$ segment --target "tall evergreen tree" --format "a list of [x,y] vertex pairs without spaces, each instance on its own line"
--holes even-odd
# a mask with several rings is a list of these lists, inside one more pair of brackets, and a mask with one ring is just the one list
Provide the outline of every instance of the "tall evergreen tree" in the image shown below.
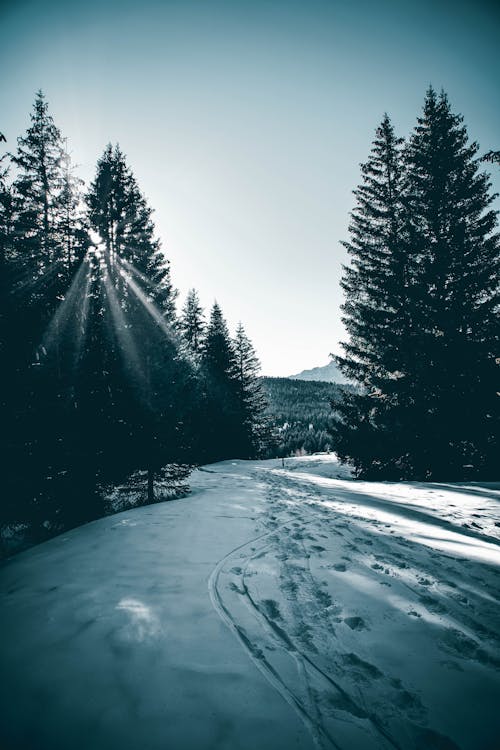
[[94,273],[98,277],[94,296],[87,368],[80,395],[103,428],[94,458],[99,476],[113,479],[140,467],[148,470],[148,497],[153,500],[153,478],[163,464],[178,458],[182,443],[183,403],[189,392],[191,376],[189,369],[179,355],[179,343],[174,330],[175,294],[171,282],[169,265],[154,234],[151,212],[120,149],[108,146],[98,164],[96,177],[87,196],[91,225],[102,241],[97,252],[98,258]]
[[136,180],[126,162],[125,157],[118,146],[113,147],[109,143],[98,163],[96,176],[87,195],[90,223],[103,242],[105,256],[109,267],[116,262],[121,262],[124,268],[143,289],[148,299],[152,301],[161,312],[162,316],[172,322],[175,318],[175,303],[176,293],[171,282],[169,262],[162,251],[160,241],[155,238],[152,212],[140,190]]
[[[25,135],[18,138],[17,153],[11,157],[16,170],[13,188],[15,199],[15,259],[18,265],[20,282],[29,280],[34,294],[29,296],[31,302],[42,299],[51,314],[57,292],[57,279],[59,263],[56,217],[61,186],[63,146],[61,134],[49,112],[48,105],[43,93],[38,91],[31,116],[31,124]],[[38,279],[43,279],[43,284],[33,284]]]
[[192,289],[188,292],[179,320],[179,330],[186,349],[195,361],[199,361],[203,350],[203,342],[206,325],[204,318],[204,313],[196,289]]
[[78,259],[74,242],[71,258],[64,254],[63,247],[74,231],[73,225],[67,225],[65,234],[60,230],[61,201],[72,202],[74,216],[78,200],[73,183],[65,186],[63,161],[64,153],[62,137],[51,116],[44,95],[39,91],[34,104],[30,125],[25,136],[18,138],[17,153],[11,156],[13,181],[8,193],[9,232],[5,248],[6,308],[2,336],[6,365],[4,372],[8,386],[8,402],[4,406],[4,411],[9,457],[9,494],[18,499],[17,520],[23,520],[22,497],[28,500],[31,516],[38,512],[41,520],[56,512],[55,503],[51,510],[41,497],[54,499],[55,478],[63,471],[64,399],[66,384],[62,382],[59,356],[60,348],[58,340],[56,364],[49,377],[48,368],[40,369],[40,353],[37,348],[50,321],[61,321],[56,311],[66,297],[73,272],[86,248],[86,234],[82,224],[79,228]]
[[351,266],[345,267],[342,283],[346,298],[343,308],[343,321],[350,338],[343,345],[345,356],[336,358],[343,373],[361,386],[358,390],[346,389],[334,408],[340,416],[336,424],[336,448],[340,457],[352,463],[358,473],[374,476],[379,472],[387,476],[399,471],[401,441],[396,434],[395,426],[400,398],[397,384],[406,371],[406,361],[411,350],[411,339],[408,300],[410,259],[405,238],[402,204],[402,167],[401,158],[402,140],[396,136],[389,118],[386,114],[377,130],[370,158],[362,167],[362,182],[355,192],[357,204],[351,215],[350,231],[351,240],[345,244],[351,259]]
[[253,458],[263,453],[270,439],[270,425],[265,413],[268,407],[267,400],[260,377],[260,363],[256,355],[254,348],[243,327],[240,322],[237,329],[234,341],[235,364],[237,384],[237,400],[239,409],[240,431],[240,445],[236,447],[237,453],[234,454],[245,458]]
[[215,302],[212,308],[204,342],[201,363],[204,393],[202,417],[203,421],[202,428],[205,459],[213,461],[232,456],[239,437],[239,417],[237,393],[237,377],[235,353],[226,322],[219,305]]
[[[337,427],[339,455],[353,464],[360,475],[390,478],[458,479],[468,475],[489,476],[498,446],[498,400],[494,383],[497,376],[494,353],[498,351],[499,245],[488,177],[477,170],[477,143],[470,144],[461,117],[452,113],[445,93],[438,97],[432,89],[427,94],[423,113],[404,151],[395,226],[374,198],[377,192],[366,173],[351,227],[352,242],[347,246],[355,261],[344,277],[344,287],[349,299],[344,307],[350,342],[344,346],[347,356],[338,360],[343,372],[360,383],[361,393],[346,395],[337,407],[343,417]],[[373,268],[373,235],[382,227],[396,226],[392,241],[390,230]],[[389,196],[388,178],[382,196]],[[366,270],[365,276],[359,273],[360,264]]]
[[414,431],[414,475],[425,478],[461,478],[468,475],[489,477],[493,475],[498,454],[499,423],[498,368],[496,361],[499,349],[500,255],[499,235],[494,232],[497,222],[496,213],[490,208],[494,198],[488,176],[478,170],[478,144],[469,142],[462,116],[452,113],[446,93],[437,96],[431,88],[427,94],[423,112],[409,141],[405,156],[406,185],[405,196],[411,239],[415,254],[413,286],[417,294],[415,304],[418,327],[414,349],[418,352],[412,374],[411,412]]

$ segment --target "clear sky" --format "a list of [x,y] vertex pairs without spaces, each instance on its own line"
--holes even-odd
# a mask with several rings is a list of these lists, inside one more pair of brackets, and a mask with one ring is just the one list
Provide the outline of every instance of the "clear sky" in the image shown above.
[[285,375],[325,363],[343,335],[339,307],[342,300],[339,280],[346,255],[339,241],[347,238],[348,214],[353,205],[352,190],[359,181],[359,165],[368,155],[375,128],[387,110],[400,134],[406,136],[414,125],[429,83],[448,92],[453,108],[463,114],[470,133],[484,151],[500,147],[500,2],[375,0],[287,0],[136,0],[88,0],[84,2],[48,0],[0,0],[0,129],[14,150],[16,137],[25,131],[36,89],[42,88],[85,181],[92,178],[97,158],[108,141],[119,142],[143,190],[155,210],[155,220],[182,301],[189,287],[196,287],[206,308],[217,298],[232,328],[241,319],[257,349],[265,374]]

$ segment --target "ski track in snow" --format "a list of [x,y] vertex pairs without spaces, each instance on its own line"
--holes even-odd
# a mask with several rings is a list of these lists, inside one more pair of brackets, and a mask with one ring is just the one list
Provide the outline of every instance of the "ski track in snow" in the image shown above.
[[[326,570],[359,586],[368,597],[374,586],[398,590],[382,595],[383,609],[394,609],[441,632],[432,645],[442,656],[438,667],[464,671],[461,662],[472,662],[492,671],[500,667],[498,629],[486,626],[474,613],[498,602],[498,598],[480,590],[481,579],[466,569],[471,560],[446,554],[471,542],[476,543],[475,556],[483,563],[491,558],[500,563],[500,543],[491,522],[488,528],[492,535],[474,530],[459,511],[444,518],[442,503],[433,508],[419,503],[447,491],[446,485],[420,485],[374,484],[340,481],[301,472],[259,467],[252,472],[256,482],[265,482],[268,507],[260,522],[267,529],[221,558],[209,579],[209,591],[214,607],[262,673],[298,713],[310,731],[317,747],[322,749],[355,750],[419,748],[450,750],[461,747],[452,738],[430,727],[431,706],[426,706],[419,691],[403,676],[389,674],[367,659],[363,641],[370,628],[370,617],[354,613],[344,617],[344,604],[321,574]],[[472,496],[498,501],[500,492],[471,489]],[[332,554],[325,563],[320,562],[328,547]],[[491,567],[489,572],[498,578],[498,569]],[[496,622],[493,607],[488,615]],[[450,485],[450,492],[462,491]],[[384,610],[382,619],[391,618]]]
[[498,750],[500,733],[500,484],[434,484],[353,481],[332,454],[277,461],[226,461],[196,470],[191,477],[192,495],[184,500],[139,508],[87,524],[13,557],[0,568],[0,703],[0,745],[3,750],[166,750],[355,750]]

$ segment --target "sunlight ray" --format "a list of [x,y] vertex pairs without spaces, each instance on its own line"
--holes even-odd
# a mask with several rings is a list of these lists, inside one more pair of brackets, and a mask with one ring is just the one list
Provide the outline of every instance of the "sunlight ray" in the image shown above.
[[17,296],[23,296],[33,292],[40,287],[48,284],[59,269],[61,269],[64,265],[62,260],[56,260],[43,272],[33,278],[32,274],[29,272],[19,274],[19,279],[14,286],[13,293]]
[[108,304],[108,308],[111,315],[113,325],[113,329],[116,334],[121,350],[123,356],[126,363],[142,381],[146,380],[144,369],[137,348],[136,343],[130,329],[119,301],[117,293],[110,276],[107,267],[102,274],[101,280],[104,296]]
[[162,314],[134,280],[131,275],[124,268],[120,268],[119,272],[129,288],[130,289],[146,311],[172,343],[176,341],[176,336],[172,329],[172,326],[167,322]]
[[117,258],[119,264],[126,267],[136,278],[148,287],[153,288],[157,288],[158,286],[154,281],[136,268],[130,261],[125,258]]
[[80,265],[65,296],[52,317],[43,336],[39,349],[44,354],[58,346],[62,335],[66,333],[71,326],[75,328],[77,348],[82,342],[87,321],[87,316],[81,319],[81,326],[74,325],[76,311],[83,298],[82,310],[88,311],[88,303],[86,299],[89,289],[90,264],[87,255]]
[[75,369],[81,361],[84,345],[88,331],[88,324],[90,303],[90,299],[92,292],[92,275],[89,268],[86,278],[81,310],[80,313],[79,325],[76,326],[76,334],[74,343],[73,366]]

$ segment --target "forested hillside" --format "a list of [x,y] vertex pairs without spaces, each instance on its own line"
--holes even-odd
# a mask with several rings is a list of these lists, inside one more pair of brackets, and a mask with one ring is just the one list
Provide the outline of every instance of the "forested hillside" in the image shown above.
[[339,397],[341,389],[337,384],[317,381],[308,381],[285,378],[263,377],[262,381],[268,401],[267,413],[275,425],[275,438],[272,450],[268,451],[269,456],[286,456],[332,450],[332,434],[333,414],[331,402]]

